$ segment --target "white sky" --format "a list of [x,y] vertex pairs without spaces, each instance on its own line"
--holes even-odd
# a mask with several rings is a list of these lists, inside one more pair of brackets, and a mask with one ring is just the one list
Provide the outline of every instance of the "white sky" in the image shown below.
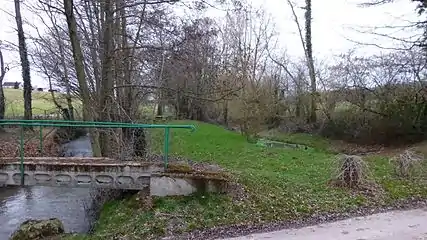
[[[349,41],[346,39],[352,39],[359,42],[374,43],[384,46],[392,46],[394,43],[389,40],[383,39],[378,39],[373,36],[356,32],[351,28],[365,26],[404,25],[410,20],[416,21],[415,5],[409,0],[396,0],[396,3],[376,7],[366,8],[359,8],[356,3],[364,0],[313,0],[313,44],[314,52],[317,58],[326,58],[334,54],[343,53],[357,46],[354,42]],[[300,41],[296,33],[296,27],[289,7],[286,0],[251,0],[256,5],[264,7],[269,14],[273,17],[276,31],[280,34],[278,39],[280,46],[286,48],[288,54],[295,56],[302,56],[302,50]],[[17,43],[17,34],[15,33],[16,23],[14,17],[7,14],[3,11],[0,11],[0,41],[5,40]],[[20,67],[18,66],[9,71],[6,76],[4,81],[22,81]],[[5,10],[11,13],[14,12],[13,0],[1,0],[0,10]],[[32,77],[33,86],[47,87],[47,82],[33,72],[31,73]],[[15,52],[4,52],[4,57],[6,62],[19,62],[19,55]],[[368,54],[379,50],[372,47],[363,47],[363,52]],[[24,12],[23,15],[28,21],[34,23],[35,19],[32,15]],[[300,7],[304,4],[304,0],[299,0]],[[29,32],[29,27],[24,26],[24,31]],[[302,26],[304,18],[300,18]],[[25,0],[31,2],[32,0]]]

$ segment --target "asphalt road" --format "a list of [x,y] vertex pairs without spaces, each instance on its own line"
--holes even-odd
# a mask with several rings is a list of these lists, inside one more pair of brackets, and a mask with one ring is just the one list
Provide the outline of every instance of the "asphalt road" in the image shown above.
[[317,240],[404,240],[427,240],[427,209],[415,209],[417,210],[399,211],[395,211],[363,217],[358,217],[330,223],[326,223],[297,229],[288,229],[280,231],[266,233],[254,234],[242,237],[234,238],[230,238],[227,240]]

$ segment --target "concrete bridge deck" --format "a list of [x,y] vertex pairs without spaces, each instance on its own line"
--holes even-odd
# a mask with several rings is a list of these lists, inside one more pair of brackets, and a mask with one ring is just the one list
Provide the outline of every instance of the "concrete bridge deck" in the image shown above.
[[[159,163],[118,161],[107,158],[96,158],[92,157],[88,158],[62,157],[29,157],[24,159],[24,185],[29,186],[35,185],[54,186],[83,187],[91,187],[121,189],[133,189],[138,190],[149,186],[151,174],[163,171],[163,164]],[[21,185],[21,164],[19,158],[0,158],[0,185]]]
[[[119,161],[108,158],[82,157],[26,157],[23,164],[24,168],[24,186],[61,186],[72,187],[141,190],[146,191],[155,196],[180,195],[187,195],[200,190],[210,192],[222,192],[224,188],[223,184],[227,180],[216,177],[212,177],[212,173],[194,172],[190,174],[179,172],[165,172],[163,163],[159,162],[149,162]],[[15,158],[0,158],[0,187],[5,185],[10,186],[21,186],[21,166],[20,157]]]

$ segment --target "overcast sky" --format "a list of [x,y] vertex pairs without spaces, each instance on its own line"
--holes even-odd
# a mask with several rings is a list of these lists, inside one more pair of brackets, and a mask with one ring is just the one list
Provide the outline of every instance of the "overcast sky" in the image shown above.
[[[314,52],[318,58],[325,58],[334,54],[345,52],[359,46],[348,38],[358,42],[375,43],[384,46],[391,47],[394,43],[387,39],[379,39],[373,35],[357,33],[353,28],[382,26],[389,25],[405,25],[410,21],[414,21],[418,18],[414,10],[416,5],[409,0],[398,0],[394,3],[376,7],[366,8],[361,8],[356,5],[362,0],[313,0],[313,44]],[[296,32],[296,26],[293,20],[290,9],[286,0],[252,0],[255,5],[264,7],[269,14],[273,17],[276,31],[280,34],[278,39],[280,46],[287,48],[287,53],[293,56],[298,56],[302,55],[302,50],[300,42]],[[8,15],[4,11],[0,11],[0,40],[5,40],[17,43],[17,36],[15,32],[16,24],[13,17]],[[22,81],[20,67],[17,67],[8,72],[4,81]],[[46,87],[48,83],[32,71],[32,78],[33,86],[39,86]],[[0,9],[13,13],[13,0],[1,0]],[[19,57],[18,53],[4,52],[5,62],[19,62]],[[366,53],[372,53],[380,50],[373,47],[366,47],[361,50]],[[24,17],[30,22],[34,22],[35,18],[24,12]],[[393,29],[394,34],[407,35],[413,33],[400,33]],[[299,4],[303,5],[305,1],[299,0]],[[301,25],[304,21],[301,17]],[[31,29],[23,29],[28,32]],[[28,2],[33,0],[24,0]]]

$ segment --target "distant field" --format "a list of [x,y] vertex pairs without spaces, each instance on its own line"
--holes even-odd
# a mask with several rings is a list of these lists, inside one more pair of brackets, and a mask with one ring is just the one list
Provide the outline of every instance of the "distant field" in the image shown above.
[[[23,89],[4,89],[6,107],[6,111],[5,113],[6,117],[11,118],[16,117],[20,117],[24,115],[24,106]],[[33,115],[46,115],[57,114],[58,111],[53,102],[52,98],[51,93],[47,92],[40,92],[34,91],[32,94],[32,103]],[[65,105],[65,98],[63,94],[59,93],[55,93],[55,97],[59,103]]]
[[[58,110],[53,102],[52,97],[50,92],[41,92],[33,91],[32,96],[32,102],[33,116],[37,116],[37,115],[46,117],[59,114]],[[4,89],[6,104],[6,112],[5,114],[7,118],[23,117],[24,113],[24,108],[23,89]],[[151,103],[147,103],[140,106],[141,112],[146,116],[154,116],[156,113],[156,104]],[[55,97],[58,103],[65,107],[66,103],[65,95],[60,93],[55,93]],[[76,110],[79,115],[81,103],[80,100],[77,99],[72,102]],[[166,106],[164,112],[165,115],[172,115],[172,109],[168,106]]]

